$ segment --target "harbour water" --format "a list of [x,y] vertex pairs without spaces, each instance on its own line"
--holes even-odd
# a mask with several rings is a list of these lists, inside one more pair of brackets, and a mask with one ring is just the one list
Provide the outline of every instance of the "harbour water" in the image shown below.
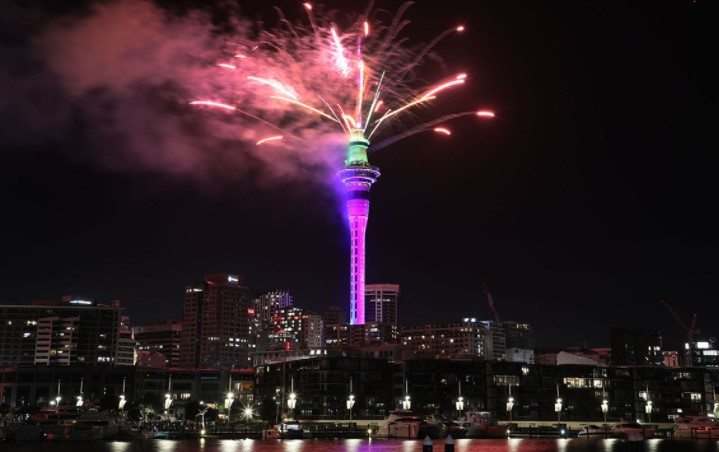
[[[380,440],[372,439],[320,440],[225,440],[207,438],[198,440],[142,440],[127,442],[120,441],[92,442],[47,442],[34,444],[0,445],[0,450],[19,452],[216,452],[421,452],[423,442],[416,440]],[[719,440],[684,440],[654,439],[637,442],[631,442],[614,439],[578,439],[461,439],[455,441],[455,452],[570,452],[574,451],[619,452],[627,451],[636,452],[719,452]],[[434,442],[433,452],[444,452],[444,446],[440,439]]]

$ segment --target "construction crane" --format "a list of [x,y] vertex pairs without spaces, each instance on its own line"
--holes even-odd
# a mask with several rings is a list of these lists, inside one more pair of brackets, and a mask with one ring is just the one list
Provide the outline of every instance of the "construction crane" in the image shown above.
[[483,284],[483,290],[485,294],[489,308],[494,317],[495,321],[501,325],[501,320],[496,308],[493,298],[489,290],[488,286],[485,281]]
[[687,345],[686,347],[687,365],[692,367],[692,346],[695,335],[700,332],[697,326],[697,314],[692,315],[690,324],[688,326],[684,321],[670,305],[663,299],[659,300],[664,306],[667,309],[687,335]]

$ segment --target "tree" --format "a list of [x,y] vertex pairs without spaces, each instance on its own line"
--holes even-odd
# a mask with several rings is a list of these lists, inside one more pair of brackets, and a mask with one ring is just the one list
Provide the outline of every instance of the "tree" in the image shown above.
[[185,403],[184,407],[185,419],[188,420],[194,420],[200,411],[200,403],[197,401],[189,401]]
[[277,409],[277,405],[275,400],[271,397],[266,397],[260,402],[258,410],[258,414],[261,419],[267,422],[274,423],[276,419]]

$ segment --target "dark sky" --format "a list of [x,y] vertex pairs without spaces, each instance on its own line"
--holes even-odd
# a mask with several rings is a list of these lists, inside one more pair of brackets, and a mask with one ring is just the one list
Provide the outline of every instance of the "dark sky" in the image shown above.
[[[488,281],[502,318],[534,323],[539,345],[608,345],[610,327],[620,325],[660,328],[668,348],[677,348],[682,332],[658,301],[664,297],[685,317],[696,311],[703,333],[717,336],[719,259],[715,166],[710,156],[717,151],[717,52],[719,16],[709,2],[684,0],[667,2],[603,2],[463,1],[419,2],[409,10],[407,36],[423,41],[460,21],[469,27],[461,39],[453,37],[438,47],[448,67],[469,71],[472,82],[452,99],[460,109],[490,107],[498,113],[494,122],[457,121],[451,139],[422,133],[371,156],[383,175],[374,187],[368,237],[368,282],[395,282],[402,285],[401,321],[407,323],[456,320],[467,315],[490,317],[480,284]],[[180,317],[184,286],[206,273],[226,271],[242,274],[253,293],[278,288],[291,290],[298,305],[320,311],[330,304],[348,305],[347,235],[332,194],[320,183],[257,184],[251,177],[208,187],[188,178],[139,169],[112,171],[94,163],[91,155],[103,155],[103,145],[82,139],[83,127],[75,125],[72,139],[0,144],[0,196],[4,234],[0,254],[0,303],[21,303],[73,293],[104,301],[119,298],[136,322]],[[44,125],[13,121],[7,102],[0,111],[0,135],[42,133]],[[1,35],[4,65],[14,63],[13,54],[27,45],[26,26]],[[31,2],[35,23],[51,24],[64,9],[60,2]],[[253,17],[271,17],[270,10],[248,6],[245,12]],[[284,2],[288,17],[303,18],[295,3]],[[389,11],[398,4],[377,2]]]

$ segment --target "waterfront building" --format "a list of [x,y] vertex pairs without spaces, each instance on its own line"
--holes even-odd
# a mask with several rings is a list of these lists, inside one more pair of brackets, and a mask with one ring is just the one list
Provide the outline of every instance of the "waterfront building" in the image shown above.
[[504,321],[502,324],[504,331],[506,345],[505,360],[515,362],[534,363],[534,352],[535,344],[533,330],[532,326],[527,323],[522,323],[511,321]]
[[110,305],[101,304],[84,297],[65,296],[60,300],[47,300],[35,301],[28,305],[0,305],[0,366],[40,363],[47,364],[127,364],[127,345],[126,336],[122,336],[122,311],[119,302],[115,301]]
[[358,347],[369,345],[398,343],[399,339],[399,331],[396,325],[385,323],[369,322],[364,324],[351,325],[343,324],[331,325],[325,328],[325,334],[324,341],[326,347],[345,347],[349,346]]
[[139,326],[132,327],[133,334],[137,344],[138,353],[141,351],[152,351],[154,355],[158,353],[164,355],[165,363],[164,367],[180,367],[180,354],[182,327],[182,322],[178,321],[163,321]]
[[661,366],[663,363],[662,346],[662,339],[660,334],[657,330],[634,328],[613,328],[611,331],[611,360],[613,365],[638,365]]
[[398,312],[399,308],[400,288],[399,284],[369,284],[365,286],[365,302],[366,306],[365,315],[365,322],[387,323],[397,326],[399,317]]
[[691,343],[685,342],[684,346],[685,352],[685,365],[691,364],[694,367],[704,367],[716,369],[719,369],[719,343],[716,338],[709,338],[707,339],[701,339],[692,341]]
[[255,335],[251,318],[253,308],[248,296],[248,289],[235,274],[220,273],[206,276],[196,284],[186,286],[182,328],[180,362],[183,368],[214,368],[247,367],[251,364],[250,355]]

